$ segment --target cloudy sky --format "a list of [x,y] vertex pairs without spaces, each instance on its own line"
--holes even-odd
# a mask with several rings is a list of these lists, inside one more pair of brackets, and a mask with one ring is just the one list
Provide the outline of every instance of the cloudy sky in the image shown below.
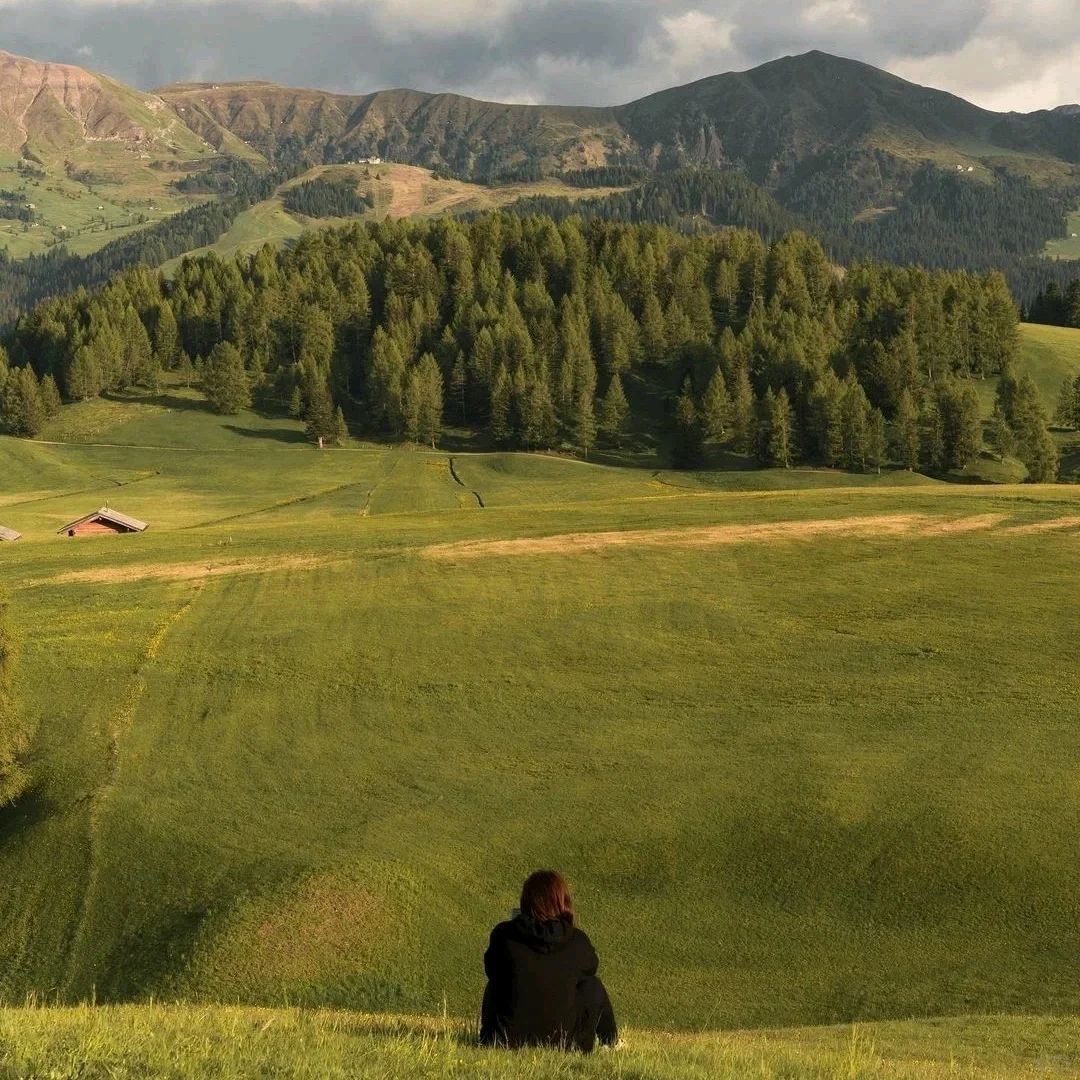
[[1027,110],[1080,101],[1080,0],[160,0],[0,0],[0,48],[34,57],[78,63],[146,89],[184,79],[219,81],[252,78],[352,92],[404,86],[427,90],[448,90],[500,100],[593,104],[619,104],[658,89],[816,48],[868,61],[910,79],[953,91],[989,108]]

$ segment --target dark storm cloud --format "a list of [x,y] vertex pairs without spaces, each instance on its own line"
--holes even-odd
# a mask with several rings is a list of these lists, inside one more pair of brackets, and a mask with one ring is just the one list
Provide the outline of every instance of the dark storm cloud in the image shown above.
[[354,92],[401,85],[508,99],[597,104],[624,101],[673,84],[815,48],[852,56],[916,77],[925,71],[954,92],[1004,93],[1015,86],[1018,107],[1029,105],[1034,94],[1080,97],[1080,86],[1070,93],[1068,50],[1080,37],[1070,13],[1075,0],[597,0],[328,0],[324,2],[229,0],[21,0],[0,4],[0,47],[39,58],[60,60],[99,70],[144,88],[190,79],[214,81],[254,78]]

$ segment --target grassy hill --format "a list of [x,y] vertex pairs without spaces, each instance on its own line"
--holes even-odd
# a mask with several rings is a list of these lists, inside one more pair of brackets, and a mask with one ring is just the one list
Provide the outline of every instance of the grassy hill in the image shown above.
[[887,1077],[899,1080],[993,1080],[1037,1076],[1049,1079],[1074,1075],[1080,1064],[1080,1030],[1075,1020],[981,1018],[794,1030],[676,1035],[637,1030],[627,1031],[624,1049],[587,1058],[548,1052],[502,1052],[475,1049],[463,1024],[405,1017],[280,1010],[143,1007],[112,1009],[36,1009],[0,1011],[0,1033],[6,1046],[0,1064],[0,1077],[49,1076],[59,1080],[96,1074],[126,1080],[149,1075],[189,1080],[213,1076],[233,1080],[271,1075],[288,1080],[344,1078],[391,1080],[481,1074],[500,1080],[576,1077],[646,1076],[661,1080],[734,1080],[748,1075],[795,1080],[848,1080]]
[[[504,453],[450,454],[360,445],[321,454],[305,444],[298,423],[254,414],[217,418],[194,393],[171,389],[156,398],[71,407],[42,443],[0,440],[0,521],[26,537],[0,550],[22,648],[20,686],[39,723],[32,792],[0,817],[0,996],[292,1004],[471,1016],[483,982],[479,958],[489,929],[512,905],[523,874],[542,863],[566,869],[623,1017],[633,1026],[678,1031],[984,1012],[1075,1012],[1077,831],[1070,785],[1080,758],[1073,708],[1077,502],[1073,488],[905,485],[809,472],[746,474],[684,475]],[[55,530],[105,502],[152,523],[139,537],[70,541]]]
[[16,258],[41,253],[63,242],[75,254],[84,254],[191,204],[172,189],[169,182],[210,155],[210,146],[189,129],[159,97],[138,92],[103,75],[97,75],[69,65],[41,63],[0,51],[0,80],[5,88],[0,105],[0,189],[8,194],[3,203],[33,210],[32,222],[0,217],[0,247]]

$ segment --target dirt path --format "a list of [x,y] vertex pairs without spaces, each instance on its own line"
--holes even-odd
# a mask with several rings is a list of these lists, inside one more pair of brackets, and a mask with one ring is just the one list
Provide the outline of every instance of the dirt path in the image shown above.
[[984,515],[955,519],[941,519],[919,514],[833,519],[650,530],[635,530],[592,533],[574,533],[542,537],[489,541],[470,541],[433,545],[422,550],[425,557],[438,560],[592,552],[618,547],[672,547],[695,548],[741,544],[788,542],[821,538],[927,537],[963,534],[993,529],[1006,519],[1006,515]]

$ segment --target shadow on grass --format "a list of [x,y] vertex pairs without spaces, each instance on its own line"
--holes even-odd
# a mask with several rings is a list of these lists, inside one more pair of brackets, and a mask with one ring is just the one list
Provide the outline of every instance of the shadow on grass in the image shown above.
[[198,399],[180,396],[169,393],[131,393],[111,392],[101,395],[105,400],[125,404],[141,404],[154,406],[174,411],[214,413],[206,399]]
[[57,808],[55,803],[46,796],[40,787],[31,787],[13,803],[0,808],[0,850],[20,832],[42,822],[52,815]]
[[305,444],[309,441],[304,431],[286,428],[250,428],[232,424],[225,424],[225,429],[233,433],[244,437],[283,442],[295,445]]

